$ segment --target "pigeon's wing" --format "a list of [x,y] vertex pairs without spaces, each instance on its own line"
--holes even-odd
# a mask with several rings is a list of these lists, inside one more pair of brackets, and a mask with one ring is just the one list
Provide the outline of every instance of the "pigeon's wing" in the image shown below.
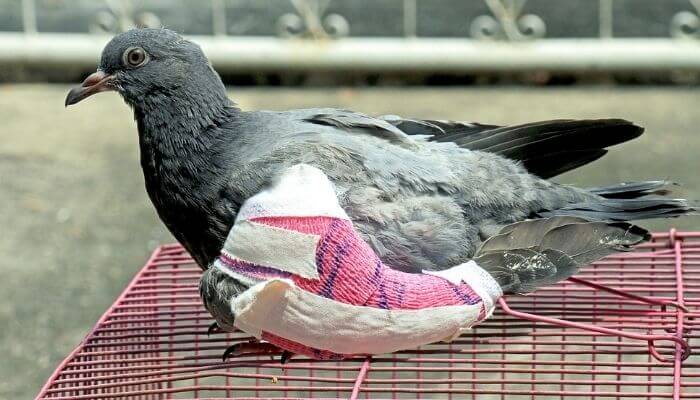
[[449,121],[407,119],[392,115],[378,117],[409,135],[416,135],[426,140],[438,142],[452,142],[463,148],[495,153],[520,162],[530,172],[543,178],[549,178],[579,167],[595,160],[607,153],[606,148],[635,138],[643,134],[643,128],[623,119],[575,120],[551,120],[511,126],[501,126]]
[[384,115],[377,118],[385,121],[395,126],[408,135],[423,137],[428,140],[433,141],[450,141],[451,135],[457,135],[461,138],[466,138],[484,132],[503,127],[496,125],[445,120],[426,120],[405,118],[395,115]]
[[361,113],[343,110],[333,109],[320,109],[316,110],[299,110],[302,111],[307,111],[308,115],[302,116],[303,121],[314,124],[329,126],[350,132],[367,134],[381,138],[399,146],[404,147],[411,148],[415,146],[415,140],[405,132],[393,124],[385,120],[369,116]]

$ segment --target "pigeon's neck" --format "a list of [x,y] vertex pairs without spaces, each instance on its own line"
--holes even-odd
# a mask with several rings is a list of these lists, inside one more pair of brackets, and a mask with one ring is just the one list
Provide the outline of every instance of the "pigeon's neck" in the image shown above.
[[162,203],[168,201],[164,194],[168,193],[170,199],[177,199],[181,202],[189,203],[199,201],[198,196],[210,186],[221,179],[226,167],[223,153],[226,140],[224,136],[227,132],[220,126],[230,123],[240,112],[226,96],[225,92],[209,91],[183,91],[183,93],[152,93],[134,106],[135,118],[138,124],[141,152],[141,162],[148,191],[155,203]]
[[209,89],[202,87],[189,87],[194,85],[189,85],[169,90],[155,90],[151,92],[132,103],[137,121],[144,130],[140,134],[158,135],[163,130],[176,130],[183,137],[187,133],[194,137],[208,130],[221,124],[222,120],[227,120],[233,112],[239,111],[227,96],[223,86]]

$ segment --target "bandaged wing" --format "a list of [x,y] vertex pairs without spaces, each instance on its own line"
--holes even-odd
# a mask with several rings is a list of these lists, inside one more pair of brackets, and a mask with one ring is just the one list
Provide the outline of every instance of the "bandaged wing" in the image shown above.
[[415,274],[403,273],[383,264],[372,250],[355,231],[351,222],[338,203],[332,184],[320,170],[306,165],[297,165],[285,171],[271,188],[249,199],[243,206],[214,267],[238,279],[258,283],[231,301],[236,326],[247,333],[295,353],[323,359],[338,358],[355,354],[375,354],[392,352],[438,341],[448,341],[487,317],[493,310],[494,302],[501,294],[500,288],[490,275],[471,261],[444,271]]

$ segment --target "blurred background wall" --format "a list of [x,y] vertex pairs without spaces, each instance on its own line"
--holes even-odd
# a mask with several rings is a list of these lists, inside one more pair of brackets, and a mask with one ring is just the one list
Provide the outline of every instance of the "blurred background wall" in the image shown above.
[[92,69],[100,51],[110,34],[137,26],[166,27],[191,36],[201,44],[227,82],[240,85],[377,84],[460,84],[518,82],[541,84],[563,84],[597,82],[630,83],[697,83],[700,63],[696,40],[700,37],[699,0],[263,0],[0,0],[0,62],[5,80],[73,80]]
[[[133,0],[0,0],[0,307],[0,399],[32,398],[58,362],[76,345],[159,243],[173,241],[146,198],[138,159],[137,136],[132,114],[115,93],[102,94],[68,110],[62,106],[67,90],[95,69],[102,47],[114,33],[135,26],[167,26],[199,42],[230,87],[230,96],[245,109],[278,109],[323,106],[348,108],[370,113],[508,124],[541,119],[615,117],[630,119],[648,129],[643,137],[620,147],[593,164],[558,178],[560,182],[585,186],[639,179],[668,179],[684,184],[676,188],[677,195],[700,200],[700,179],[698,175],[700,51],[700,0],[351,0],[313,1],[290,0]],[[643,224],[655,230],[678,229],[700,230],[698,217],[669,221],[651,221]]]

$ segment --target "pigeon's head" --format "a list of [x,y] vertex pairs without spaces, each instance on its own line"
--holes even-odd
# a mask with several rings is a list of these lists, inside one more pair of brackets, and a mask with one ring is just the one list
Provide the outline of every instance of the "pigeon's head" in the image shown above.
[[203,92],[225,93],[224,87],[218,75],[212,68],[199,46],[183,38],[175,32],[165,29],[133,29],[116,36],[107,44],[102,53],[100,64],[96,72],[87,77],[81,86],[72,89],[68,94],[65,102],[66,106],[75,104],[96,93],[113,90],[119,92],[130,106],[142,104],[150,96],[157,95],[174,96],[192,89]]

